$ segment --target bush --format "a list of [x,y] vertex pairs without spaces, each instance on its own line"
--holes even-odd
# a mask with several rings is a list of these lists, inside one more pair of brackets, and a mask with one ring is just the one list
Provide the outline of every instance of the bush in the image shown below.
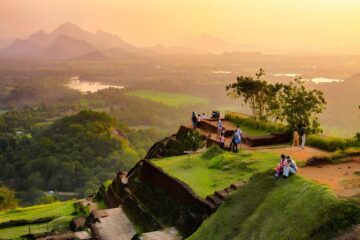
[[321,149],[329,151],[334,151],[339,149],[342,150],[352,147],[360,147],[360,142],[355,139],[337,138],[333,137],[329,137],[318,135],[308,135],[306,141],[307,145],[320,148]]
[[223,153],[223,151],[218,145],[214,145],[209,148],[203,153],[202,152],[201,158],[206,159],[211,159]]
[[268,121],[255,120],[254,118],[245,115],[233,113],[229,113],[225,115],[225,119],[230,121],[237,125],[240,125],[255,129],[257,129],[265,131],[272,133],[276,133],[289,132],[289,128],[284,125],[275,123]]

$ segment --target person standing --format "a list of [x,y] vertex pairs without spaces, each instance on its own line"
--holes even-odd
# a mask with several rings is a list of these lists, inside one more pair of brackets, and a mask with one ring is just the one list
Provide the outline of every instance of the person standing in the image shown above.
[[208,119],[207,118],[207,117],[205,113],[203,113],[202,116],[202,120]]
[[220,140],[220,145],[221,149],[223,149],[224,151],[225,147],[225,137],[223,133],[221,133]]
[[223,129],[223,125],[221,119],[219,119],[217,125],[217,132],[218,136],[222,136],[221,135]]
[[197,118],[195,112],[192,113],[192,118],[191,118],[193,126],[193,129],[196,129],[197,127]]
[[296,127],[293,133],[293,145],[291,146],[296,147],[300,147],[299,138],[299,133],[297,128]]
[[302,125],[300,129],[301,143],[301,148],[303,149],[305,148],[306,136],[306,125],[304,125],[306,124]]

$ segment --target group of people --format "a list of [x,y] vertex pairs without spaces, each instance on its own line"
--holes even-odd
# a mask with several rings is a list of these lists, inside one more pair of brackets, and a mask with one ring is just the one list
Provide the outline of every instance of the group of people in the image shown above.
[[276,171],[275,176],[275,178],[279,178],[277,177],[282,176],[285,178],[287,178],[291,175],[289,174],[296,174],[298,170],[296,163],[291,157],[292,156],[286,156],[283,154],[282,154],[280,159],[280,163],[277,166],[275,170]]
[[203,115],[199,114],[197,116],[195,112],[192,113],[192,118],[191,118],[193,126],[193,129],[196,129],[201,121],[205,119],[207,119],[207,117],[205,113],[203,113],[201,114]]
[[[232,136],[232,139],[230,144],[230,148],[233,152],[237,152],[238,151],[238,147],[241,142],[242,132],[239,126],[237,126],[237,128],[234,132]],[[217,133],[219,137],[220,143],[220,147],[223,149],[225,149],[225,130],[221,119],[219,119],[217,125]]]
[[[305,148],[306,136],[306,125],[304,124],[299,124],[297,128],[294,129],[293,138],[293,147],[301,147],[303,149]],[[301,138],[301,145],[300,142],[300,136]]]

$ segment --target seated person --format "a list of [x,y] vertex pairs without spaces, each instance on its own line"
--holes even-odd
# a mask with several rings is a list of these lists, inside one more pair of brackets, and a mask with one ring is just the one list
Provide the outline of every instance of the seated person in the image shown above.
[[286,158],[284,154],[282,154],[280,160],[280,162],[275,169],[276,170],[275,177],[277,177],[281,175],[282,175],[283,171],[284,163],[286,160]]
[[285,161],[284,163],[283,172],[283,176],[287,178],[290,174],[296,174],[298,169],[297,170],[297,166],[294,160],[289,156],[287,156]]

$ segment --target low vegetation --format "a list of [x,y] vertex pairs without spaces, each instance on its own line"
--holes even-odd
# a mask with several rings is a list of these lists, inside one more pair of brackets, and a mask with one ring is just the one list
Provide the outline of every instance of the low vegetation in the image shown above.
[[360,147],[360,140],[355,138],[352,139],[348,138],[343,138],[329,137],[318,135],[310,135],[308,136],[307,137],[307,144],[314,147],[317,147],[321,149],[329,151],[342,150],[352,147]]
[[65,202],[58,202],[50,204],[36,205],[36,206],[21,208],[17,208],[10,210],[0,212],[0,232],[0,236],[5,239],[16,239],[30,232],[33,234],[38,233],[49,232],[53,230],[68,229],[70,221],[76,216],[86,214],[89,212],[85,209],[77,207],[74,201],[69,201]]
[[286,126],[268,121],[264,121],[256,120],[253,118],[249,116],[237,113],[230,113],[232,112],[225,114],[225,118],[233,123],[242,127],[244,132],[250,134],[248,135],[255,136],[266,135],[271,133],[286,132],[290,130],[286,127]]
[[240,240],[254,239],[261,240],[273,239],[286,240],[291,239],[304,240],[311,239],[315,240],[322,239],[330,239],[340,231],[352,225],[360,222],[360,204],[354,202],[338,198],[325,187],[314,183],[297,176],[292,177],[287,180],[279,180],[274,183],[273,176],[273,171],[258,174],[252,177],[247,185],[237,191],[207,220],[202,225],[188,240],[196,240],[208,239],[217,240]]
[[199,196],[204,198],[208,195],[212,194],[215,190],[221,190],[238,181],[246,181],[255,173],[265,171],[274,167],[278,162],[279,156],[272,153],[265,153],[258,151],[240,151],[239,153],[223,152],[216,145],[202,154],[197,154],[189,156],[183,156],[166,158],[154,161],[152,161],[166,172],[172,176],[179,179],[189,185]]
[[139,97],[143,99],[148,99],[152,101],[156,102],[169,106],[174,107],[178,107],[186,105],[195,105],[202,104],[206,105],[210,103],[209,99],[200,97],[193,96],[185,94],[172,93],[168,92],[163,92],[147,90],[139,90],[135,91],[129,92],[126,95]]

